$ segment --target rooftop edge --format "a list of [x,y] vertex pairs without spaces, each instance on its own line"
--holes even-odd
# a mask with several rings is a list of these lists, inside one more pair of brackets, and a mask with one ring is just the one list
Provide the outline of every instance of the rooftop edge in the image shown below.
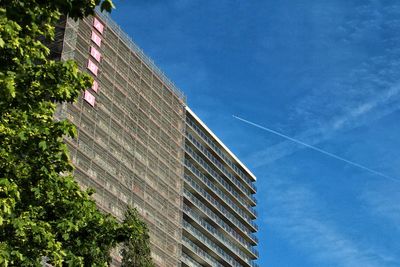
[[239,163],[239,164],[251,177],[255,181],[257,180],[255,175],[246,167],[224,143],[213,133],[211,129],[209,129],[203,121],[187,106],[185,106],[186,111],[190,113],[200,124],[218,143],[220,145],[226,150],[231,157]]

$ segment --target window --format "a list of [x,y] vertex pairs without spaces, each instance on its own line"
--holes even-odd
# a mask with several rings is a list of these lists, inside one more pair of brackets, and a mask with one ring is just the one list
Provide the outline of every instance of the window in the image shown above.
[[96,18],[94,18],[93,23],[94,28],[96,29],[102,34],[104,29],[104,25]]
[[94,107],[95,103],[95,96],[90,93],[89,91],[85,91],[84,94],[84,100],[90,104],[90,105]]
[[90,71],[96,76],[97,76],[98,72],[98,68],[96,64],[92,61],[89,58],[88,63],[88,65],[87,66]]
[[93,31],[92,32],[91,39],[94,43],[100,47],[101,43],[101,37]]
[[101,53],[95,48],[92,45],[90,48],[90,53],[92,57],[96,59],[97,62],[100,62],[101,57]]

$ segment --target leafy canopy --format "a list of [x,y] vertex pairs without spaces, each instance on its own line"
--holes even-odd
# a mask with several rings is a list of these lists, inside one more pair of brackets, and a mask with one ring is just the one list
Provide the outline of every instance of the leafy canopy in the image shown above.
[[148,230],[146,225],[143,221],[139,219],[139,215],[136,209],[129,209],[126,211],[124,223],[128,226],[124,229],[126,229],[126,234],[130,236],[124,243],[121,253],[123,257],[121,267],[130,267],[134,266],[147,267],[152,267],[154,266],[150,256],[149,239]]
[[127,213],[127,219],[121,225],[114,217],[100,213],[91,197],[92,191],[82,191],[72,176],[73,168],[69,159],[67,148],[63,141],[63,137],[75,137],[75,127],[66,121],[54,121],[54,114],[57,103],[74,101],[82,89],[90,87],[92,80],[88,75],[80,72],[73,61],[62,62],[48,60],[50,51],[41,40],[53,41],[55,31],[54,26],[63,14],[75,19],[94,14],[94,8],[99,5],[102,10],[110,11],[113,7],[112,0],[0,0],[0,266],[40,266],[44,258],[54,266],[106,266],[110,260],[110,250],[118,243],[124,242],[127,248],[132,244],[140,243],[144,250],[140,251],[144,264],[135,266],[152,266],[149,256],[147,228],[141,223],[137,223],[137,214],[129,209]]

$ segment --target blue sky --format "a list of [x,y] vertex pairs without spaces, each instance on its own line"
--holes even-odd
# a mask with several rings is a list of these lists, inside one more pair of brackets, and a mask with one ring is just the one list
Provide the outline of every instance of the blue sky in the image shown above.
[[205,122],[257,176],[259,211],[260,267],[319,267],[400,267],[400,183],[380,177],[263,131],[232,118],[233,114],[284,133],[400,180],[400,123],[400,2],[388,0],[279,0],[220,0],[216,1],[184,0],[164,0],[128,1],[116,1],[117,8],[112,15],[121,26],[187,96],[189,105]]

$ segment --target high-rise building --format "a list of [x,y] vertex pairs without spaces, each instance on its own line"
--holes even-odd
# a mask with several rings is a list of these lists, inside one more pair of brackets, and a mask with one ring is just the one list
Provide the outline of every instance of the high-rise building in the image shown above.
[[[64,38],[57,47],[62,48],[59,54],[62,60],[73,59],[77,61],[80,68],[91,74],[95,82],[92,88],[87,89],[77,103],[60,106],[58,116],[67,118],[78,127],[78,139],[66,140],[73,162],[76,167],[75,174],[77,180],[84,188],[89,187],[96,189],[94,197],[101,209],[121,219],[127,204],[136,207],[149,225],[153,257],[156,263],[161,266],[179,266],[181,251],[182,207],[183,144],[184,122],[184,97],[150,60],[146,57],[108,17],[103,16],[77,21],[67,19],[59,25],[57,33]],[[117,254],[114,261],[118,262]]]
[[183,194],[184,198],[183,209],[182,261],[184,266],[215,266],[219,267],[228,266],[240,267],[245,266],[256,266],[254,260],[259,256],[254,246],[258,243],[254,233],[258,230],[254,220],[257,214],[255,210],[256,200],[254,196],[256,189],[253,183],[257,179],[246,167],[192,111],[187,106],[186,111],[186,128],[184,170],[184,185]]
[[[78,138],[66,140],[75,169],[75,176],[79,184],[84,188],[90,187],[96,190],[94,197],[100,209],[113,215],[122,221],[124,211],[128,205],[136,207],[148,225],[153,259],[158,267],[189,266],[254,266],[254,261],[257,257],[254,218],[255,220],[254,176],[186,106],[185,96],[174,85],[116,24],[108,15],[97,13],[96,16],[77,21],[67,18],[58,25],[56,32],[57,40],[51,47],[52,57],[62,60],[72,59],[77,61],[79,68],[89,73],[95,79],[92,88],[87,88],[77,103],[60,105],[57,112],[57,118],[66,118],[77,126]],[[114,250],[112,264],[117,267],[121,256]]]

